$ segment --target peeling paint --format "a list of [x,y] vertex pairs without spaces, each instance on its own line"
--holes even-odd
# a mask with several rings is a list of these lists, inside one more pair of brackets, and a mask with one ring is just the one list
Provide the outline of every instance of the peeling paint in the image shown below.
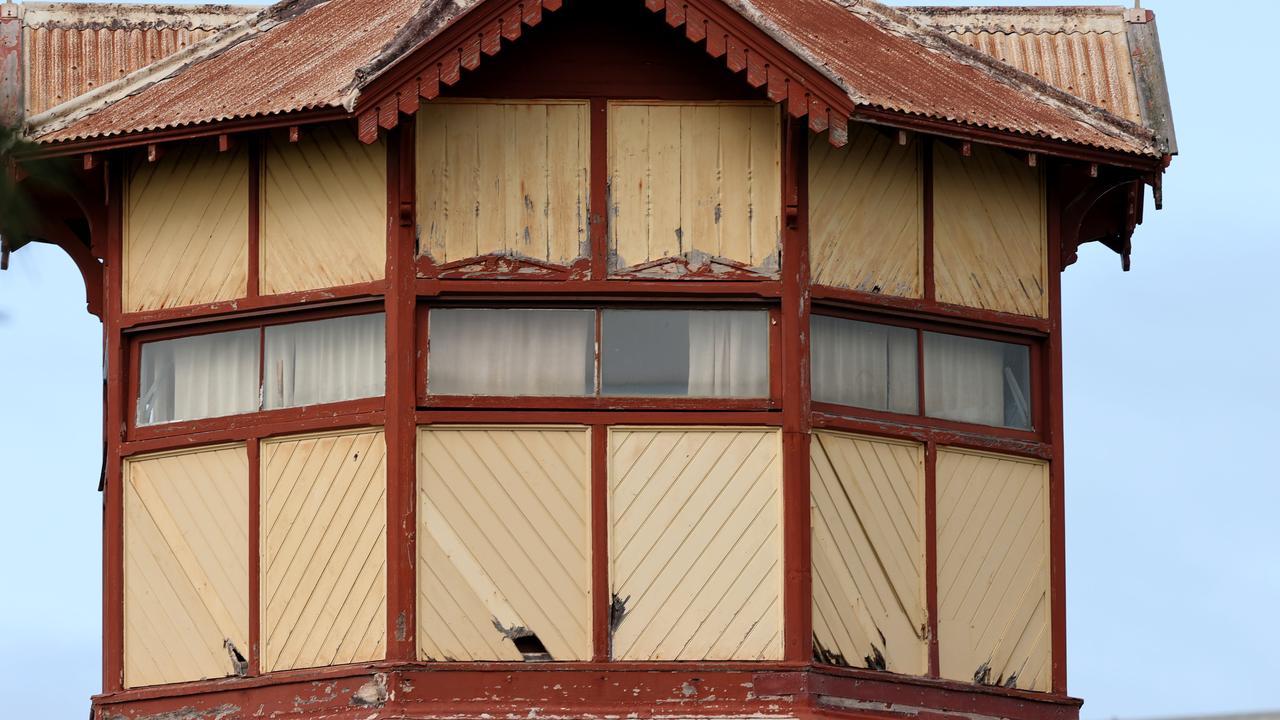
[[387,677],[385,673],[378,673],[369,681],[363,684],[352,696],[349,704],[356,707],[382,708],[388,700]]

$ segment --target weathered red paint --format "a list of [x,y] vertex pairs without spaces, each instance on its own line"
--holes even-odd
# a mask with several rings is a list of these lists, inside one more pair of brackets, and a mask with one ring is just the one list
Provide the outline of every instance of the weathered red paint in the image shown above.
[[1047,433],[1055,458],[1050,467],[1049,512],[1050,560],[1050,620],[1052,661],[1051,686],[1053,692],[1064,695],[1068,692],[1067,681],[1065,502],[1065,481],[1064,417],[1061,276],[1068,262],[1055,263],[1061,258],[1055,250],[1063,247],[1063,204],[1062,188],[1049,182],[1047,195],[1049,276],[1048,283],[1051,326],[1043,359],[1047,401],[1042,401],[1047,417]]

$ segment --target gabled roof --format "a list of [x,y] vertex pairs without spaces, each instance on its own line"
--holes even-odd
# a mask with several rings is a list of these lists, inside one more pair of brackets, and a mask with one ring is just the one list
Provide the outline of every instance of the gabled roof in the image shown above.
[[[362,95],[415,49],[445,33],[454,23],[487,0],[284,0],[132,75],[29,120],[29,134],[41,143],[64,142],[317,109],[352,112],[367,99]],[[726,0],[725,4],[847,95],[847,106],[929,119],[961,128],[979,128],[1141,156],[1160,157],[1161,151],[1151,130],[1085,102],[912,20],[910,16],[864,0]],[[519,24],[536,24],[543,8],[558,9],[561,0],[542,0],[518,5],[529,16],[505,24],[483,49],[488,55],[519,34]],[[688,38],[705,41],[714,55],[707,17],[689,12],[700,27],[686,27]],[[687,22],[682,2],[679,16],[661,0],[644,0],[649,9],[666,12],[668,23],[678,26]],[[477,38],[474,61],[480,62],[482,40]]]

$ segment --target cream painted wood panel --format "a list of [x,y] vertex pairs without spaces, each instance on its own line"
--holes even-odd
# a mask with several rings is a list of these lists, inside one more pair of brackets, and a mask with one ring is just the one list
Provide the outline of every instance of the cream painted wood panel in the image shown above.
[[246,151],[219,153],[211,143],[177,143],[155,163],[140,161],[132,168],[125,190],[122,292],[124,312],[160,309],[237,299],[247,295],[249,216],[248,156]]
[[1047,228],[1044,179],[1041,170],[1002,150],[974,145],[972,156],[966,158],[943,143],[934,143],[934,267],[937,298],[942,302],[1029,316],[1047,317]]
[[585,427],[422,427],[418,435],[418,651],[422,660],[523,660],[514,639],[535,636],[554,661],[591,659],[590,472],[590,430]]
[[884,669],[901,674],[924,675],[928,670],[928,628],[925,593],[924,455],[923,445],[826,432],[814,432],[811,444],[811,515],[813,582],[813,613],[815,652],[822,660],[835,664]]
[[780,659],[782,651],[781,438],[776,428],[684,428],[618,427],[609,430],[609,455],[611,583],[614,600],[612,656],[621,660],[745,660]]
[[385,440],[382,430],[365,430],[272,439],[261,444],[261,550],[262,665],[264,672],[380,660],[385,656],[386,624],[386,579]]
[[1044,691],[1050,690],[1051,647],[1048,513],[1048,464],[1043,462],[953,449],[941,449],[937,459],[938,599],[941,674],[944,678]]
[[814,283],[872,293],[918,298],[922,296],[923,258],[923,180],[920,144],[915,140],[903,147],[870,126],[856,124],[850,128],[849,143],[840,149],[833,146],[822,136],[811,133],[809,151],[810,261]]
[[124,464],[124,681],[126,688],[232,676],[245,670],[237,666],[232,648],[246,658],[249,653],[249,615],[248,460],[243,444],[134,458]]
[[273,134],[265,144],[262,183],[262,205],[260,285],[262,294],[276,294],[382,280],[385,274],[387,238],[387,206],[386,147],[383,140],[368,146],[360,142],[351,128],[342,122],[303,127],[299,142],[290,144],[283,134]]
[[774,104],[618,102],[609,104],[609,226],[611,269],[620,270],[678,257],[697,267],[724,260],[771,274],[778,271],[780,239],[780,117]]
[[495,254],[565,265],[590,254],[587,219],[588,211],[590,103],[579,101],[501,101],[479,102],[433,102],[420,109],[416,129],[418,221],[423,253],[442,264],[485,255]]

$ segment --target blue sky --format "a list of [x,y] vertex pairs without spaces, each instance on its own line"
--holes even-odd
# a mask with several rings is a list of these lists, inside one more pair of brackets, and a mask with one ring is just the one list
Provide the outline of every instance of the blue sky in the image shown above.
[[[1258,0],[1236,0],[1224,18],[1199,1],[1147,0],[1157,12],[1182,153],[1166,178],[1165,211],[1150,208],[1134,240],[1133,272],[1122,274],[1117,257],[1101,247],[1088,247],[1064,277],[1070,691],[1084,699],[1086,720],[1280,709],[1280,636],[1274,614],[1280,606],[1280,475],[1275,458],[1276,432],[1268,426],[1280,405],[1280,305],[1275,296],[1280,255],[1274,162],[1280,151],[1274,127],[1280,104],[1272,90],[1275,5]],[[32,245],[14,256],[10,271],[0,274],[0,482],[6,496],[0,506],[0,694],[11,717],[85,717],[89,696],[99,688],[101,500],[96,490],[101,459],[101,325],[84,311],[83,287],[72,262],[55,249]]]

